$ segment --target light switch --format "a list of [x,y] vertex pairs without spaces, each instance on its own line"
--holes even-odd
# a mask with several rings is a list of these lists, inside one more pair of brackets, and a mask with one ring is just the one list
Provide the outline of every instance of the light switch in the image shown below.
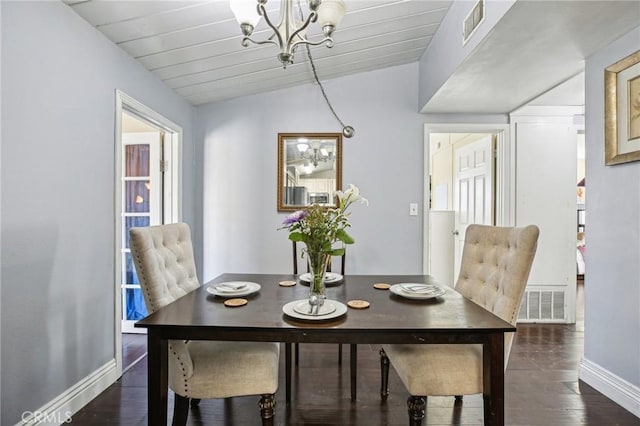
[[418,214],[418,204],[416,203],[410,203],[409,210],[409,214],[412,216],[417,216]]

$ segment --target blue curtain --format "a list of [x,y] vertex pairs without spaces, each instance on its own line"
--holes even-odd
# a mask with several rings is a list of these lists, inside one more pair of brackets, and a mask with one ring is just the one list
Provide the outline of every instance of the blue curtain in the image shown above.
[[[133,180],[125,182],[125,213],[150,213],[150,180]],[[149,177],[150,171],[150,146],[145,144],[127,145],[125,149],[126,158],[125,163],[126,177]],[[147,312],[142,293],[140,289],[126,289],[126,320],[139,320],[146,316]],[[126,248],[130,248],[130,241],[129,232],[132,227],[143,227],[150,226],[150,216],[128,216],[124,218],[125,224]],[[131,255],[126,254],[126,284],[140,284],[134,267]]]

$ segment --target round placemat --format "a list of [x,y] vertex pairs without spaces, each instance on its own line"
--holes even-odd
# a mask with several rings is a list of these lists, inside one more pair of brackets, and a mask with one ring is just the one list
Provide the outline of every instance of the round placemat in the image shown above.
[[347,302],[348,306],[355,309],[364,309],[369,307],[370,305],[371,304],[367,301],[363,300],[351,300]]
[[376,289],[383,290],[387,290],[391,287],[390,284],[384,283],[377,283],[372,286]]
[[241,298],[235,298],[231,299],[228,299],[224,301],[224,305],[230,307],[238,307],[246,305],[248,303],[247,299]]
[[296,282],[294,281],[280,281],[279,284],[280,286],[287,287],[295,286],[296,284]]

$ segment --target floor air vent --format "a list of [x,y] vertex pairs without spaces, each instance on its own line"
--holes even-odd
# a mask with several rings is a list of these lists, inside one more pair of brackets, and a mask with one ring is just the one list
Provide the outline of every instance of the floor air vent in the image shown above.
[[521,304],[518,320],[525,321],[556,321],[565,319],[565,295],[563,291],[526,291]]

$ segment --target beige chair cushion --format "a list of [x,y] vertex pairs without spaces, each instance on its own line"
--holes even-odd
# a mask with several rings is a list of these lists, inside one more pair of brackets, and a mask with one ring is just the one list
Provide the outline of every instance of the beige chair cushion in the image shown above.
[[[261,343],[169,340],[169,387],[178,394],[185,397],[203,399],[275,393],[278,385],[279,343]],[[197,278],[189,226],[184,223],[173,224],[131,229],[131,250],[148,311],[152,313],[199,287],[199,282]]]
[[191,341],[186,344],[193,363],[193,374],[189,376],[184,375],[179,363],[170,363],[170,381],[172,390],[180,395],[198,399],[213,398],[224,398],[236,396],[268,394],[275,394],[278,384],[279,343]]
[[383,347],[395,370],[411,395],[420,396],[470,395],[482,392],[482,345],[452,345],[384,345]]
[[[459,277],[455,289],[466,297],[513,325],[516,324],[518,312],[536,250],[539,231],[537,227],[532,225],[521,228],[513,228],[478,225],[471,225],[467,228]],[[434,396],[475,394],[482,392],[482,345],[383,345],[383,349],[411,395],[418,396]],[[505,333],[505,369],[508,360],[514,333]]]

